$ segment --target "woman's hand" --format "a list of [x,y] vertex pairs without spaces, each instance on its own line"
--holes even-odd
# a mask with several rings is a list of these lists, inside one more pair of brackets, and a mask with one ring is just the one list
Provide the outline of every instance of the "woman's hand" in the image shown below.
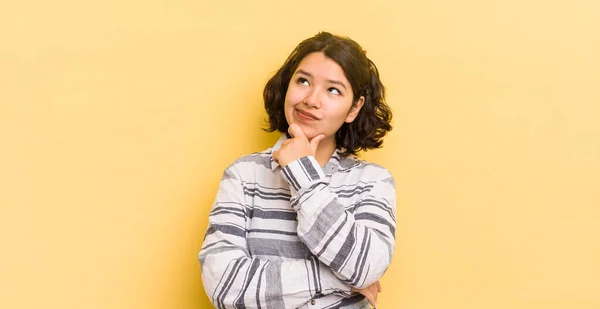
[[309,156],[315,156],[319,142],[324,138],[323,134],[316,136],[309,141],[302,129],[299,125],[292,123],[289,127],[288,131],[292,138],[283,141],[280,148],[272,154],[273,158],[277,161],[282,168],[288,164],[302,157]]
[[376,281],[376,282],[367,287],[363,289],[360,289],[352,288],[351,291],[357,292],[365,296],[369,302],[372,306],[376,306],[377,299],[378,293],[382,291],[381,286],[379,281]]

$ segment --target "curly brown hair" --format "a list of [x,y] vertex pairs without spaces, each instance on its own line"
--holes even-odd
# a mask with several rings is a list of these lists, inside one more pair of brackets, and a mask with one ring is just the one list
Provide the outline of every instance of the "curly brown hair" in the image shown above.
[[283,65],[267,83],[263,93],[265,109],[268,115],[268,128],[264,129],[269,132],[278,131],[286,134],[289,126],[286,119],[284,109],[285,98],[291,78],[303,58],[314,52],[321,52],[334,61],[342,68],[353,90],[353,106],[362,95],[365,101],[359,113],[353,122],[343,124],[336,134],[335,138],[337,147],[341,148],[343,156],[356,155],[358,151],[379,148],[383,145],[382,139],[392,128],[391,123],[392,113],[385,101],[385,89],[380,79],[378,69],[358,43],[349,38],[339,36],[326,32],[321,32],[316,35],[301,42],[291,53]]

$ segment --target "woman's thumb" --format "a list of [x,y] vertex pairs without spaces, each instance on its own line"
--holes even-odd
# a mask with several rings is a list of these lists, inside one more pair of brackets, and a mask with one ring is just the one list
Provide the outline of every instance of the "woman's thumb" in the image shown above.
[[325,136],[322,134],[321,134],[311,139],[310,144],[313,151],[316,151],[318,147],[319,143]]

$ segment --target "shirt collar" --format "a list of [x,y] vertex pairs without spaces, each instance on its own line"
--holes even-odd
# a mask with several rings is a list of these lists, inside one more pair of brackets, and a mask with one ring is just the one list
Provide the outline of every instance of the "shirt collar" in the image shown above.
[[[328,176],[332,175],[335,171],[346,171],[352,169],[360,164],[360,160],[353,155],[343,156],[340,155],[341,149],[337,147],[332,156],[323,168],[324,173]],[[282,134],[280,138],[270,150],[270,154],[277,150],[281,148],[281,143],[288,138],[286,134]],[[280,165],[270,156],[271,164],[271,168],[274,172]]]

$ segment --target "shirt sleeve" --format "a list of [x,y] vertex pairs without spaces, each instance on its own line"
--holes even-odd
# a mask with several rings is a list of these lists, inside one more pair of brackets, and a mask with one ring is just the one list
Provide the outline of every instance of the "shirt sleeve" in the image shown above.
[[361,197],[354,206],[353,212],[349,211],[339,202],[337,193],[333,192],[325,181],[325,174],[314,157],[309,156],[295,160],[282,169],[282,174],[291,186],[291,202],[298,215],[298,235],[316,257],[332,270],[345,283],[354,288],[364,288],[379,280],[390,264],[395,244],[395,187],[393,178],[387,170],[380,167],[372,168],[368,171],[363,170],[351,193],[362,192]]
[[252,258],[247,250],[246,239],[246,216],[243,185],[229,167],[222,178],[215,202],[209,216],[209,223],[202,247],[198,256],[201,266],[204,289],[213,305],[218,308],[296,308],[318,295],[337,293],[344,295],[350,295],[350,287],[345,284],[326,266],[315,258],[284,261]]

